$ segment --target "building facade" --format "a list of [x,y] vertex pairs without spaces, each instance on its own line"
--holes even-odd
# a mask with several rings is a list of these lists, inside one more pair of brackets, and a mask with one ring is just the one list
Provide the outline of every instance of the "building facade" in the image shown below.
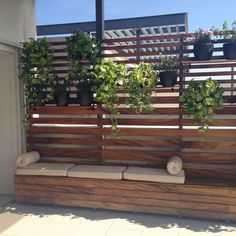
[[0,193],[9,194],[13,193],[14,185],[15,163],[16,155],[20,153],[24,147],[24,143],[22,135],[22,113],[23,105],[20,92],[20,82],[18,78],[18,73],[20,50],[23,42],[36,35],[35,18],[35,0],[0,0],[0,78],[0,154]]

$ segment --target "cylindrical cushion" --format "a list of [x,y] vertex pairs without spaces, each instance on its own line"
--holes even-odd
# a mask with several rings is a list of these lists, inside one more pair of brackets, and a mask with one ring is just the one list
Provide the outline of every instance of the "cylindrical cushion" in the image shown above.
[[171,157],[168,161],[167,166],[167,170],[169,174],[174,175],[178,175],[181,171],[183,166],[183,162],[181,158],[177,156],[175,156]]
[[40,160],[40,155],[39,153],[35,151],[30,151],[32,152],[28,152],[20,155],[18,156],[17,156],[16,160],[16,164],[18,168],[24,168],[33,163],[35,163]]

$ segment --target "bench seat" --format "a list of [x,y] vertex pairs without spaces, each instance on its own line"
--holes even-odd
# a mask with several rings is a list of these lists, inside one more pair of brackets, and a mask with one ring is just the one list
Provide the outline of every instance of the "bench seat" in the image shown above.
[[101,179],[120,180],[123,178],[123,174],[124,170],[128,167],[122,166],[112,166],[86,165],[79,165],[72,167],[68,172],[68,177],[84,178]]
[[164,169],[151,168],[135,167],[128,167],[127,170],[125,170],[123,174],[123,178],[129,180],[145,181],[152,182],[172,183],[180,184],[184,184],[185,179],[185,175],[183,170],[177,175],[171,175]]
[[49,176],[67,176],[67,173],[70,168],[74,166],[73,164],[54,163],[34,163],[24,168],[17,168],[16,173],[18,175],[32,175]]
[[205,179],[194,182],[185,181],[185,184],[176,184],[138,181],[130,180],[118,180],[79,178],[47,176],[37,176],[15,175],[15,201],[23,203],[30,203],[71,206],[98,208],[137,212],[154,213],[172,215],[186,216],[222,220],[229,220],[236,221],[236,183],[231,181],[227,186],[223,185],[218,181],[212,183]]

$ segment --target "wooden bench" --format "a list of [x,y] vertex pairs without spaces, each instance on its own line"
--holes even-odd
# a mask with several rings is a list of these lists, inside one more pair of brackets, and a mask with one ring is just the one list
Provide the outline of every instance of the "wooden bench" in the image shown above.
[[[199,142],[199,133],[193,129],[168,128],[146,128],[150,125],[159,125],[172,126],[178,124],[179,120],[177,116],[182,111],[178,108],[157,108],[151,118],[145,115],[137,117],[131,110],[121,109],[123,116],[118,120],[119,124],[129,126],[121,128],[122,138],[118,139],[112,137],[109,129],[105,127],[110,121],[104,116],[105,112],[98,108],[92,109],[88,107],[83,108],[79,107],[38,107],[30,109],[30,119],[31,127],[28,131],[28,150],[36,150],[40,152],[42,162],[55,163],[88,164],[138,166],[156,168],[164,168],[169,157],[179,155],[183,159],[186,178],[185,184],[156,183],[131,180],[114,180],[43,176],[15,176],[15,198],[18,202],[48,204],[97,208],[185,216],[236,221],[236,147],[235,143],[236,135],[235,130],[209,130],[208,135],[209,139],[204,142]],[[227,114],[235,114],[235,107],[226,107],[218,112],[225,115],[226,126],[228,121]],[[189,121],[182,119],[181,123],[192,125]],[[135,124],[138,128],[133,127]],[[50,127],[42,127],[46,125]]]
[[236,219],[236,184],[230,183],[227,185],[220,183],[207,182],[206,180],[188,181],[183,185],[135,181],[121,180],[90,179],[63,177],[41,176],[15,176],[15,198],[17,202],[26,203],[48,204],[66,206],[74,206],[94,208],[98,208],[127,211],[136,212],[141,212],[194,217],[235,221]]

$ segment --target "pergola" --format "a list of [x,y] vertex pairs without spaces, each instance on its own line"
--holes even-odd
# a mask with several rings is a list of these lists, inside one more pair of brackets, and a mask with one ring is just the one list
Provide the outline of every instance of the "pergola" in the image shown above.
[[124,19],[108,20],[104,20],[104,0],[96,0],[96,21],[75,23],[60,24],[46,25],[41,25],[37,26],[37,36],[63,35],[70,34],[77,30],[90,33],[94,35],[100,40],[104,38],[110,38],[144,36],[152,36],[172,34],[183,33],[188,33],[188,17],[187,13],[182,13],[162,15],[143,17],[128,18]]

